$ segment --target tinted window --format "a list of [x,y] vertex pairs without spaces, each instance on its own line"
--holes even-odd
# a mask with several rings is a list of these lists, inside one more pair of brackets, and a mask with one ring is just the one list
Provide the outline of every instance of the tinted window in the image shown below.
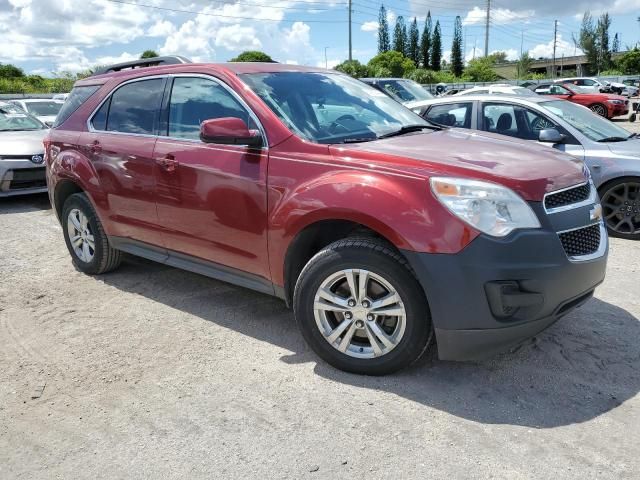
[[438,105],[433,106],[426,115],[426,118],[430,121],[437,124],[452,127],[471,128],[472,103],[468,102],[463,103],[458,103]]
[[106,130],[119,132],[139,134],[153,134],[156,121],[158,117],[164,85],[164,79],[149,79],[124,85],[112,94],[106,127]]
[[107,118],[108,113],[111,99],[109,98],[104,102],[100,108],[96,113],[93,118],[91,122],[92,126],[95,130],[106,130]]
[[184,78],[180,77],[174,79],[169,108],[169,137],[200,139],[200,125],[204,120],[228,117],[241,118],[251,129],[256,127],[247,110],[223,87],[214,81],[202,78]]
[[99,86],[82,86],[78,87],[74,87],[58,113],[53,126],[54,128],[60,125],[69,118],[70,115],[74,112],[92,95],[101,87]]

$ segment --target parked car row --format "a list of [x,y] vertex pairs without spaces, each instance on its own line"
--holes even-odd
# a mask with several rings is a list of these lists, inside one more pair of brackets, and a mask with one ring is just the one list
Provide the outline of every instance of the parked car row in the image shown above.
[[[116,66],[77,82],[44,142],[49,194],[72,260],[80,271],[100,275],[118,267],[123,251],[278,296],[293,308],[299,328],[309,345],[320,357],[341,370],[367,374],[385,374],[414,363],[436,341],[440,359],[463,360],[481,358],[524,341],[588,300],[605,276],[608,238],[592,176],[583,161],[562,151],[504,134],[527,115],[517,104],[484,109],[477,96],[450,97],[462,106],[434,113],[438,100],[420,97],[424,95],[407,83],[380,82],[371,86],[334,71],[274,63],[184,64],[184,58],[168,58]],[[551,124],[526,118],[528,127],[552,134]],[[547,115],[560,128],[561,114]],[[621,212],[617,202],[611,216]],[[406,109],[390,96],[411,106]]]

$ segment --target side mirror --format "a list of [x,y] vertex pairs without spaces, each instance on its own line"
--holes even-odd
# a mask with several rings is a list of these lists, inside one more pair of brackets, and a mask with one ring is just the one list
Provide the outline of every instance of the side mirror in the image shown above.
[[200,137],[203,142],[208,143],[231,145],[245,145],[251,147],[258,148],[262,146],[262,138],[261,133],[257,130],[250,130],[245,122],[241,119],[233,117],[223,117],[225,118],[210,119],[202,122],[200,128]]
[[546,129],[540,130],[538,140],[543,143],[552,143],[554,144],[563,143],[565,139],[565,135],[561,134],[558,130],[553,128]]

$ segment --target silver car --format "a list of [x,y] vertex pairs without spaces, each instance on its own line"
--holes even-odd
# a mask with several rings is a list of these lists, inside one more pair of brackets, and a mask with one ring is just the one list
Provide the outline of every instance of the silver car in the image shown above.
[[64,101],[49,99],[22,99],[18,100],[11,100],[11,102],[17,105],[27,113],[37,118],[48,126],[52,126],[60,109],[64,103]]
[[45,175],[43,139],[48,131],[47,127],[36,118],[18,110],[13,106],[0,102],[0,197],[4,197],[32,193],[46,192],[47,188]]
[[585,161],[590,170],[593,181],[597,187],[601,198],[604,217],[611,236],[640,240],[640,136],[628,132],[614,123],[598,116],[585,107],[563,100],[541,96],[526,97],[486,95],[470,95],[462,97],[452,97],[430,100],[421,113],[426,118],[434,123],[446,126],[479,130],[542,143],[571,154]]

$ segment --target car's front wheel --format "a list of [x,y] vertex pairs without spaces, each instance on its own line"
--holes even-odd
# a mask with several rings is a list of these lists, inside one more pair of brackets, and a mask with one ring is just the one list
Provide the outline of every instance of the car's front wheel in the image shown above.
[[608,113],[607,109],[604,105],[600,104],[595,104],[588,107],[592,110],[591,111],[602,117],[607,118],[608,118]]
[[113,270],[119,266],[121,261],[121,252],[111,247],[98,217],[91,203],[84,193],[72,194],[65,202],[62,211],[62,225],[66,244],[75,266],[84,273],[93,274],[101,274]]
[[297,322],[306,341],[319,356],[335,367],[349,372],[372,375],[382,375],[404,368],[417,360],[427,349],[433,331],[425,294],[404,258],[385,244],[375,239],[343,239],[328,246],[313,257],[300,275],[295,287],[294,308]]
[[634,240],[640,240],[640,178],[632,177],[616,179],[603,186],[600,190],[600,195],[604,218],[610,235],[616,237]]

